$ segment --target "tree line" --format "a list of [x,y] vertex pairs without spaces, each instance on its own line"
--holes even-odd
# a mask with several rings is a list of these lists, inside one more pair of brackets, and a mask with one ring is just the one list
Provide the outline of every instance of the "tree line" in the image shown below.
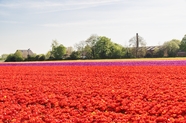
[[[140,36],[136,37],[136,36],[132,37],[129,41],[129,45],[127,46],[123,46],[119,44],[115,43],[109,38],[105,36],[91,35],[89,38],[84,41],[80,41],[80,42],[75,44],[74,49],[74,50],[67,48],[62,44],[58,44],[57,40],[53,40],[51,47],[51,48],[52,49],[45,54],[36,55],[38,54],[28,55],[25,59],[23,56],[21,52],[17,50],[14,54],[10,54],[6,56],[5,62],[16,61],[35,61],[56,60],[63,60],[67,59],[67,60],[88,59],[113,59],[130,58],[159,57],[176,57],[180,52],[186,55],[186,35],[181,39],[183,40],[174,39],[164,42],[163,45],[157,46],[156,46],[152,49],[149,50],[144,39]],[[138,40],[138,44],[137,46],[137,42]]]

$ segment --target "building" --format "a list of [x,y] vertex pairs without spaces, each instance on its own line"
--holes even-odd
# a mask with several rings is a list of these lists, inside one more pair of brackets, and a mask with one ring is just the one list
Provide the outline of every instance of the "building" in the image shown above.
[[160,48],[157,46],[147,46],[146,48],[147,52],[151,53],[152,55],[153,53],[153,52],[156,48]]
[[177,53],[178,58],[179,57],[186,57],[186,52],[180,51]]
[[35,54],[29,49],[27,50],[18,50],[15,52],[20,51],[22,54],[23,58],[27,58],[29,56],[27,55],[32,56]]

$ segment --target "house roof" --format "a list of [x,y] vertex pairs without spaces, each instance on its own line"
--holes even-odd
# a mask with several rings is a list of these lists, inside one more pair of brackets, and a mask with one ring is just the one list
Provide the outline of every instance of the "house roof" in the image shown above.
[[147,51],[151,50],[152,51],[156,49],[154,48],[160,48],[160,46],[147,46],[146,49]]
[[29,49],[27,50],[16,50],[21,52],[23,57],[26,58],[29,56],[27,55],[33,55],[34,53]]
[[177,53],[177,56],[186,56],[186,52],[180,51]]
[[157,48],[160,48],[162,46],[147,46],[145,47],[138,47],[138,49],[140,49],[144,48],[148,51],[154,51],[156,47]]

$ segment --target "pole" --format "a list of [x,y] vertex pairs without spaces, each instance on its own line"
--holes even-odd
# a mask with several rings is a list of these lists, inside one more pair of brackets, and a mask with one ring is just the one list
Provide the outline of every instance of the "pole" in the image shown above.
[[136,33],[136,59],[138,56],[137,52],[138,53],[139,42],[138,37],[138,33]]

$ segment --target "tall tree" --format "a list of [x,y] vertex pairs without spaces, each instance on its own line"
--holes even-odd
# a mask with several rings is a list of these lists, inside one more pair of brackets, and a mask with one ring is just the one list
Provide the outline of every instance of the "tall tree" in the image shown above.
[[111,48],[110,46],[111,53],[110,51],[111,55],[110,53],[110,58],[123,58],[125,55],[126,49],[121,45],[116,43],[112,43]]
[[85,42],[91,47],[95,46],[96,42],[99,40],[99,36],[95,34],[93,35],[91,35]]
[[160,47],[156,47],[153,52],[153,57],[163,57],[164,55],[164,50],[162,46],[158,46]]
[[16,60],[15,55],[13,54],[9,54],[5,60],[5,62],[15,62]]
[[84,41],[80,41],[80,42],[75,44],[75,49],[79,52],[81,57],[84,57],[85,56],[85,52],[84,49],[86,45],[86,42]]
[[100,36],[94,47],[95,47],[95,58],[103,59],[110,58],[120,58],[125,57],[126,50],[125,49],[122,45],[115,43],[112,42],[111,39],[104,36]]
[[51,51],[49,51],[45,54],[45,58],[48,59],[51,57]]
[[[92,35],[85,41],[87,45],[86,45],[86,48],[88,49],[89,52],[86,52],[86,54],[88,54],[90,58],[95,58],[95,46],[99,39],[99,36],[95,34]],[[91,48],[89,49],[89,48]],[[91,50],[90,50],[91,49]]]
[[87,58],[88,59],[92,59],[93,58],[92,49],[89,45],[86,45],[84,49],[86,59]]
[[65,47],[61,44],[58,43],[57,40],[53,40],[52,44],[52,48],[51,55],[54,59],[58,60],[63,59],[63,57],[66,53],[66,47]]
[[185,34],[181,41],[180,48],[181,51],[185,51],[186,53],[186,34]]
[[[146,53],[146,43],[144,39],[140,36],[138,36],[138,35],[133,37],[129,40],[129,44],[130,50],[132,55],[136,57],[144,57]],[[137,42],[138,39],[138,43]],[[138,44],[138,46],[136,45]]]
[[24,59],[23,60],[23,55],[18,49],[14,54],[16,62],[17,61],[23,61]]
[[180,47],[180,41],[176,39],[172,39],[171,41],[168,41],[163,44],[163,48],[166,53],[167,51],[168,56],[171,57],[175,57],[176,56],[178,51],[179,51]]
[[82,58],[81,57],[81,55],[79,51],[73,51],[70,56],[70,59],[75,60]]
[[108,38],[104,36],[100,36],[98,41],[96,42],[95,47],[95,58],[106,59],[104,58],[109,58],[109,57],[111,53],[111,49],[110,48],[112,45],[111,39]]

